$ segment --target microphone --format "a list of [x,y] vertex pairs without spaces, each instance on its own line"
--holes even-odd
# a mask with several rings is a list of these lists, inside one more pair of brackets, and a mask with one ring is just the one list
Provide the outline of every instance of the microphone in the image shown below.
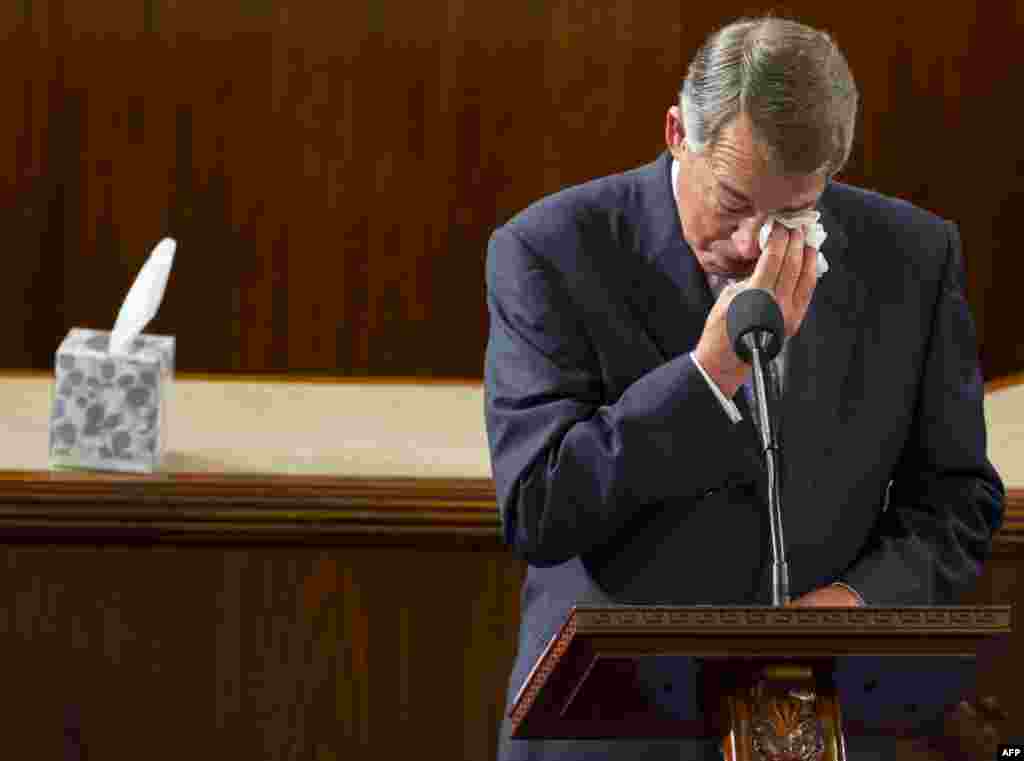
[[727,330],[734,349],[739,357],[750,364],[756,347],[760,347],[762,358],[769,361],[775,358],[781,350],[784,336],[784,318],[777,303],[770,291],[754,288],[748,288],[737,294],[730,304],[727,314]]
[[[766,365],[781,352],[785,331],[784,320],[779,307],[771,292],[761,289],[749,288],[738,293],[731,302],[726,316],[727,330],[733,348],[738,356],[753,367],[754,390],[758,414],[761,422],[759,426],[764,454],[768,463],[769,508],[773,559],[772,576],[773,606],[780,607],[790,602],[788,565],[785,560],[785,548],[781,515],[780,475],[779,462],[781,447],[775,437],[768,409],[768,395],[766,380]],[[771,395],[775,397],[775,387],[771,385]],[[779,401],[773,397],[772,407]]]

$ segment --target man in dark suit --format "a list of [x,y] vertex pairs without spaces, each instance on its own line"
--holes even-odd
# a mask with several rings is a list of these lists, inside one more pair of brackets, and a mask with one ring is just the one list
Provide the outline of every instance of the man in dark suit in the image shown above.
[[[831,606],[952,604],[978,577],[1002,518],[1004,487],[986,456],[982,384],[956,225],[900,201],[832,181],[850,153],[857,103],[857,90],[843,55],[826,34],[783,19],[755,19],[730,25],[712,35],[692,62],[678,103],[665,114],[666,153],[649,165],[559,192],[527,208],[492,235],[487,258],[487,289],[491,323],[485,370],[487,427],[504,538],[528,562],[517,656],[509,684],[508,706],[542,650],[575,603],[771,605],[771,573],[766,474],[744,388],[751,368],[735,356],[724,320],[732,298],[746,286],[771,290],[784,314],[787,338],[780,360],[784,527],[794,604]],[[498,750],[500,759],[720,758],[717,742],[511,741],[506,717]],[[826,238],[820,252],[829,269],[817,280],[813,222],[793,223],[794,215],[817,209]],[[666,675],[641,673],[641,682],[655,699]],[[758,234],[771,220],[775,223],[762,247]]]

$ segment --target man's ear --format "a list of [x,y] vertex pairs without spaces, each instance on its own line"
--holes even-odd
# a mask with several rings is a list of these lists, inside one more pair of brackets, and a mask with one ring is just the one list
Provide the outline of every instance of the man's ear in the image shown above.
[[683,123],[679,106],[676,105],[669,108],[666,114],[665,134],[666,146],[675,159],[679,160],[686,150],[685,137],[685,129]]

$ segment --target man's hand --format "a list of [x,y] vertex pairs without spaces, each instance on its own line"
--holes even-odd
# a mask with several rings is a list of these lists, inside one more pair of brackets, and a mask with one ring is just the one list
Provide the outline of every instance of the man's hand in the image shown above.
[[754,273],[747,281],[724,289],[712,309],[694,353],[699,363],[727,397],[731,398],[746,379],[751,367],[734,352],[728,335],[727,324],[728,308],[736,294],[747,288],[759,288],[772,292],[783,314],[787,338],[797,333],[811,301],[817,280],[816,268],[817,252],[805,244],[805,232],[803,228],[791,231],[780,224],[775,224],[765,250],[758,260]]
[[860,607],[858,598],[846,588],[836,585],[832,585],[816,589],[788,603],[786,607]]

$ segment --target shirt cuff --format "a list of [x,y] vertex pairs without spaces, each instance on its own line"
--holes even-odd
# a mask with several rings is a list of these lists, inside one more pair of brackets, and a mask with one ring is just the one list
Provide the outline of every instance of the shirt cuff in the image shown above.
[[866,607],[867,603],[857,590],[856,590],[847,584],[846,583],[837,581],[838,582],[833,582],[832,586],[839,586],[844,588],[851,592],[857,599],[859,607]]
[[733,423],[738,423],[743,419],[738,407],[731,400],[727,398],[709,376],[696,358],[694,353],[690,352],[690,357],[693,362],[710,387],[722,406],[727,415]]

